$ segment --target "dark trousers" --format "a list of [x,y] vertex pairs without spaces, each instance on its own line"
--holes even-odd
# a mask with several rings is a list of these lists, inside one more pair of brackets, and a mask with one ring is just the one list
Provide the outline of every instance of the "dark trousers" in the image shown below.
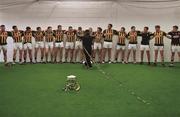
[[[86,59],[85,66],[90,67],[92,67],[91,60],[92,48],[90,47],[88,48],[84,48],[84,54]],[[85,51],[85,49],[86,49],[86,50]]]

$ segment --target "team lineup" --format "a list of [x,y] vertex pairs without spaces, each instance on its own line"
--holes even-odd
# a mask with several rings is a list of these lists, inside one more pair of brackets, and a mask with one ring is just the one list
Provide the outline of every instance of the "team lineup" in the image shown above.
[[[50,25],[46,30],[42,30],[41,27],[37,27],[35,32],[31,27],[26,27],[26,31],[19,30],[17,26],[12,26],[12,31],[6,31],[5,25],[0,25],[0,52],[3,51],[5,65],[8,64],[7,57],[7,38],[11,36],[14,42],[13,46],[13,64],[15,64],[17,60],[16,59],[16,55],[19,50],[19,64],[25,64],[27,60],[27,54],[31,63],[37,63],[37,57],[39,50],[41,54],[41,63],[49,63],[47,62],[56,63],[68,62],[69,57],[71,63],[80,62],[76,59],[79,57],[81,62],[85,61],[85,58],[83,54],[82,36],[84,35],[84,30],[79,26],[77,30],[70,26],[69,25],[68,30],[63,30],[61,25],[58,25],[56,30],[53,30]],[[112,24],[108,24],[108,28],[104,30],[100,27],[97,27],[97,31],[93,31],[92,28],[89,28],[90,36],[93,37],[93,43],[92,47],[94,52],[91,54],[92,58],[99,58],[94,60],[99,63],[105,63],[105,57],[107,53],[108,57],[108,63],[116,63],[120,53],[122,58],[120,58],[122,63],[128,64],[129,60],[129,57],[132,52],[133,56],[133,63],[136,63],[137,40],[138,36],[142,38],[140,45],[140,64],[143,64],[143,58],[145,51],[146,53],[149,66],[150,64],[150,40],[154,39],[154,61],[153,65],[155,66],[157,65],[158,53],[160,53],[161,61],[162,66],[164,66],[164,36],[171,40],[171,57],[170,66],[174,66],[174,60],[176,51],[180,61],[180,31],[178,31],[178,26],[173,26],[172,31],[165,33],[167,32],[162,31],[159,25],[155,25],[155,32],[150,32],[148,27],[144,27],[143,31],[136,30],[136,27],[134,26],[131,27],[129,32],[127,33],[125,28],[121,27],[120,31],[114,30]],[[114,55],[115,60],[112,61],[111,51],[112,53],[113,37],[114,35],[118,36],[118,41],[116,46],[115,57]],[[33,47],[32,42],[32,38],[36,39],[35,40],[35,48],[34,57],[32,51]],[[62,61],[63,53],[63,49],[65,49],[65,61]],[[126,40],[128,40],[127,50],[126,49]],[[50,60],[49,62],[48,58],[50,54]],[[127,55],[126,56],[125,51],[127,51]],[[57,59],[58,58],[61,60],[57,61]]]

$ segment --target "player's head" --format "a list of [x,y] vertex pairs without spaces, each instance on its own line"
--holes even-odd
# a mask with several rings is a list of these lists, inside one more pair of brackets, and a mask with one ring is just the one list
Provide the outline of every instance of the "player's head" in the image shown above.
[[37,27],[36,29],[37,31],[41,31],[41,27]]
[[48,26],[47,29],[48,32],[52,32],[52,27],[50,26]]
[[60,25],[58,25],[57,28],[58,30],[62,30],[62,26]]
[[131,26],[131,31],[135,31],[136,29],[136,27],[135,26]]
[[125,32],[125,27],[121,27],[121,32]]
[[144,32],[148,32],[149,29],[146,25],[144,28]]
[[31,29],[28,25],[26,28],[27,33],[28,32],[32,31],[31,30]]
[[68,29],[69,31],[73,31],[73,27],[71,26],[69,26]]
[[5,31],[5,25],[1,25],[0,28],[1,31]]
[[176,25],[174,26],[173,27],[173,31],[176,31],[174,32],[178,31],[178,26]]
[[90,31],[88,29],[84,31],[84,35],[90,35]]
[[160,25],[156,25],[155,28],[156,31],[160,31]]
[[97,32],[102,32],[102,28],[100,27],[98,27],[97,30]]
[[82,31],[82,27],[78,27],[78,31]]
[[113,25],[112,24],[108,24],[108,29],[112,29]]
[[18,27],[15,25],[11,27],[13,28],[12,29],[16,32],[18,31]]

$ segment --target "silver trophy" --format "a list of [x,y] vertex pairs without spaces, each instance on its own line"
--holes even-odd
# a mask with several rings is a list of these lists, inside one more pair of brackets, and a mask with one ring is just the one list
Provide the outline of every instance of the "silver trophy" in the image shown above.
[[69,75],[68,77],[67,75],[67,80],[64,88],[62,89],[65,91],[79,91],[80,90],[80,86],[79,83],[78,83],[75,75]]

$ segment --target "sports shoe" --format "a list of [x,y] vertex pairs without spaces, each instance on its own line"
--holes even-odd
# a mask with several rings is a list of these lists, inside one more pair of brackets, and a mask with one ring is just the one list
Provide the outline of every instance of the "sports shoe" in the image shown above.
[[128,64],[130,62],[126,61],[125,60],[125,64]]
[[24,63],[21,61],[18,63],[21,65]]
[[36,60],[32,63],[36,64],[37,62],[37,60]]
[[116,59],[115,61],[114,59],[113,63],[117,63]]
[[175,64],[171,63],[170,62],[169,67],[174,67],[174,65]]
[[154,63],[154,66],[157,66],[157,63]]
[[165,64],[164,63],[160,64],[164,67],[165,67]]

